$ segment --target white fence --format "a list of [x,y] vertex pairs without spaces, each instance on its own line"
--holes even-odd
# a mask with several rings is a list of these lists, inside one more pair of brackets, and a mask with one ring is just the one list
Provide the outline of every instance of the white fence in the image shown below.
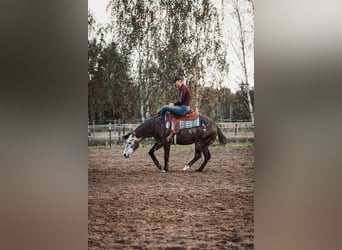
[[[104,145],[121,144],[122,142],[122,136],[134,130],[134,129],[140,125],[137,123],[131,123],[127,124],[99,124],[101,125],[89,124],[88,127],[88,145],[96,145],[100,144]],[[239,140],[254,141],[254,128],[251,122],[223,122],[221,123],[217,123],[220,128],[224,134],[230,141]]]

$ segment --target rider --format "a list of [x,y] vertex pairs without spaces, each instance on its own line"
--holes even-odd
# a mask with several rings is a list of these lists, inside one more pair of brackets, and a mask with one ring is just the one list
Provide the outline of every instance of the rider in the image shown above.
[[189,88],[183,83],[183,79],[182,77],[177,75],[178,76],[175,76],[173,81],[179,89],[179,94],[178,101],[174,103],[170,103],[169,105],[164,105],[159,113],[164,117],[165,113],[168,111],[177,115],[185,115],[189,110],[190,112],[190,102],[191,98]]

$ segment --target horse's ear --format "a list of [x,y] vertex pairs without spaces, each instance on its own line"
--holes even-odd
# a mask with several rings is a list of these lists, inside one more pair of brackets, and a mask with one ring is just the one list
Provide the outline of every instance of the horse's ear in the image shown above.
[[122,137],[124,140],[128,139],[128,137],[133,133],[131,132],[127,134]]

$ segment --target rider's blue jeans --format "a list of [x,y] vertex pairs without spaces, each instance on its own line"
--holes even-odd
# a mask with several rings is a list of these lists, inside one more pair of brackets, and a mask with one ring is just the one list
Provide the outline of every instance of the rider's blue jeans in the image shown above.
[[190,109],[190,107],[188,106],[183,106],[185,105],[180,106],[176,106],[164,105],[161,110],[161,114],[163,117],[165,121],[165,115],[166,111],[168,111],[177,115],[185,115]]

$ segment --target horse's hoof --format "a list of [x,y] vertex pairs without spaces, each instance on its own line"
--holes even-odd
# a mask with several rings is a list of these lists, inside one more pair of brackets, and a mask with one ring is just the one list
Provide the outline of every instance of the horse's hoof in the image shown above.
[[189,168],[189,165],[185,165],[183,169],[181,170],[185,171],[189,170],[190,166]]
[[161,173],[166,173],[166,171],[164,170],[160,170]]

